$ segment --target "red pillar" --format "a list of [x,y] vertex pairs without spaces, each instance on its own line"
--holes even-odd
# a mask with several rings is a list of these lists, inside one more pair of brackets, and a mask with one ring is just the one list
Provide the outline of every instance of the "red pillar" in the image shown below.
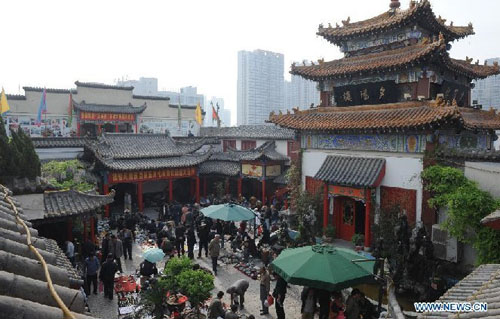
[[139,133],[138,130],[138,124],[136,120],[135,127],[135,133],[138,134]]
[[83,223],[83,240],[85,243],[88,237],[87,230],[87,223],[85,220]]
[[80,136],[81,132],[80,129],[81,131],[80,122],[81,121],[77,120],[77,134],[76,132],[77,136]]
[[95,244],[95,233],[94,229],[95,229],[94,221],[94,217],[91,217],[90,220],[90,230],[91,242]]
[[118,133],[119,131],[118,121],[117,123],[116,121],[115,126],[115,133]]
[[98,127],[98,132],[97,132],[99,136],[101,134],[102,130],[101,124],[98,124],[97,129]]
[[284,206],[285,210],[288,209],[288,201],[285,197],[284,202]]
[[370,215],[371,209],[371,189],[366,189],[366,200],[365,221],[365,239],[364,246],[366,247],[370,247],[371,243],[371,225],[370,221],[371,221]]
[[323,226],[325,229],[328,225],[328,215],[329,205],[328,198],[328,185],[326,182],[324,185],[323,204]]
[[189,181],[190,181],[190,198],[193,198],[195,194],[195,183],[194,179],[191,178]]
[[172,203],[173,199],[173,179],[169,179],[169,202]]
[[206,197],[207,195],[207,177],[204,177],[203,182],[203,196]]
[[242,179],[240,176],[238,179],[237,192],[239,193],[237,194],[239,198],[240,195],[242,195]]
[[141,181],[140,180],[137,184],[137,196],[139,212],[143,213],[143,182]]
[[[109,192],[109,186],[108,184],[104,184],[103,187],[103,191],[104,195],[107,195]],[[109,205],[105,205],[105,217],[109,217],[110,210],[109,209]]]
[[72,234],[73,226],[73,221],[71,217],[67,219],[67,238],[69,241],[73,241],[73,232]]
[[262,179],[262,205],[267,205],[265,204],[266,202],[265,200],[266,196],[266,183],[265,179]]
[[200,181],[199,176],[196,176],[196,181],[195,179],[196,185],[196,203],[199,203],[200,201]]

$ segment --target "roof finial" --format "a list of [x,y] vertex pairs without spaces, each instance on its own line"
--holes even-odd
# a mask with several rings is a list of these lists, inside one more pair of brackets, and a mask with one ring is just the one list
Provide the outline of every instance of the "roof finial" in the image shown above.
[[390,6],[391,10],[394,10],[399,9],[401,4],[400,4],[399,0],[391,0]]

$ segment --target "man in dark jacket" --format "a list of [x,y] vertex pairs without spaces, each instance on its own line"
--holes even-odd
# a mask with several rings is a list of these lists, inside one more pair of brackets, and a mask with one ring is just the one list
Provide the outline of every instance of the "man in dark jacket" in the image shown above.
[[225,312],[222,303],[222,299],[224,295],[224,291],[220,291],[217,293],[217,297],[213,299],[208,308],[208,319],[216,319],[220,317],[223,318],[225,317]]
[[201,258],[203,248],[205,251],[205,257],[208,257],[208,253],[209,233],[209,229],[207,225],[203,222],[202,222],[198,229],[199,245],[199,249],[198,258]]
[[91,283],[93,286],[93,290],[94,294],[97,294],[97,275],[100,265],[98,258],[95,255],[95,251],[91,251],[89,256],[86,258],[84,263],[86,276],[86,294],[90,294]]
[[185,229],[183,225],[181,224],[180,224],[176,227],[175,232],[176,242],[176,246],[178,257],[185,254],[184,246],[185,238]]
[[231,304],[238,305],[238,295],[240,300],[239,304],[241,309],[245,308],[244,307],[244,297],[245,293],[249,286],[249,282],[248,281],[244,279],[240,279],[235,282],[227,289],[226,293],[230,294],[231,298]]
[[194,246],[196,243],[196,238],[193,226],[189,226],[189,227],[186,233],[187,235],[188,255],[188,256],[190,259],[194,259]]
[[106,233],[102,242],[101,255],[101,262],[103,263],[105,262],[109,252],[110,242],[110,234],[108,233]]
[[143,276],[149,277],[153,275],[157,275],[158,273],[158,271],[156,267],[156,264],[151,262],[147,260],[144,260],[140,265],[140,274]]
[[285,297],[287,292],[287,283],[282,277],[277,274],[275,274],[276,279],[277,279],[275,288],[273,292],[273,296],[275,299],[275,305],[277,317],[277,319],[285,319],[284,304]]
[[103,264],[100,271],[99,278],[103,283],[104,287],[104,296],[109,298],[111,301],[113,298],[114,278],[115,274],[118,270],[118,265],[114,262],[113,258],[113,254],[109,253],[106,260]]

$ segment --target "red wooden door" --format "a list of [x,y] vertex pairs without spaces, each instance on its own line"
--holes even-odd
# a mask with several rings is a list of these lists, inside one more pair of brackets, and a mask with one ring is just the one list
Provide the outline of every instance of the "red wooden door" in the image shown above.
[[355,232],[355,203],[354,199],[346,197],[341,197],[337,202],[340,204],[337,211],[338,212],[337,217],[337,224],[340,227],[337,229],[338,237],[342,239],[347,241],[351,241],[351,239]]

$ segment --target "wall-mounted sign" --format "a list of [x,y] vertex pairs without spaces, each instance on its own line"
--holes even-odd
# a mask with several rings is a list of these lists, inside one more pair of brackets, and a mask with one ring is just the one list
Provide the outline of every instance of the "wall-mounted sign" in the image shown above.
[[131,171],[123,172],[111,172],[109,176],[109,183],[115,183],[132,182],[152,180],[166,179],[173,178],[180,178],[191,177],[196,175],[196,168],[192,167],[186,168],[178,168],[155,170],[138,171],[130,172]]
[[258,177],[262,177],[263,175],[263,168],[261,165],[247,164],[242,164],[242,174],[246,176]]
[[80,112],[80,119],[83,120],[87,120],[98,121],[96,120],[105,121],[135,121],[135,115],[133,114],[115,113],[106,113],[86,112]]
[[358,199],[365,199],[365,193],[364,189],[350,187],[334,185],[329,185],[328,190],[330,194],[334,195],[345,196]]
[[281,165],[270,165],[266,166],[266,177],[275,177],[281,175]]

